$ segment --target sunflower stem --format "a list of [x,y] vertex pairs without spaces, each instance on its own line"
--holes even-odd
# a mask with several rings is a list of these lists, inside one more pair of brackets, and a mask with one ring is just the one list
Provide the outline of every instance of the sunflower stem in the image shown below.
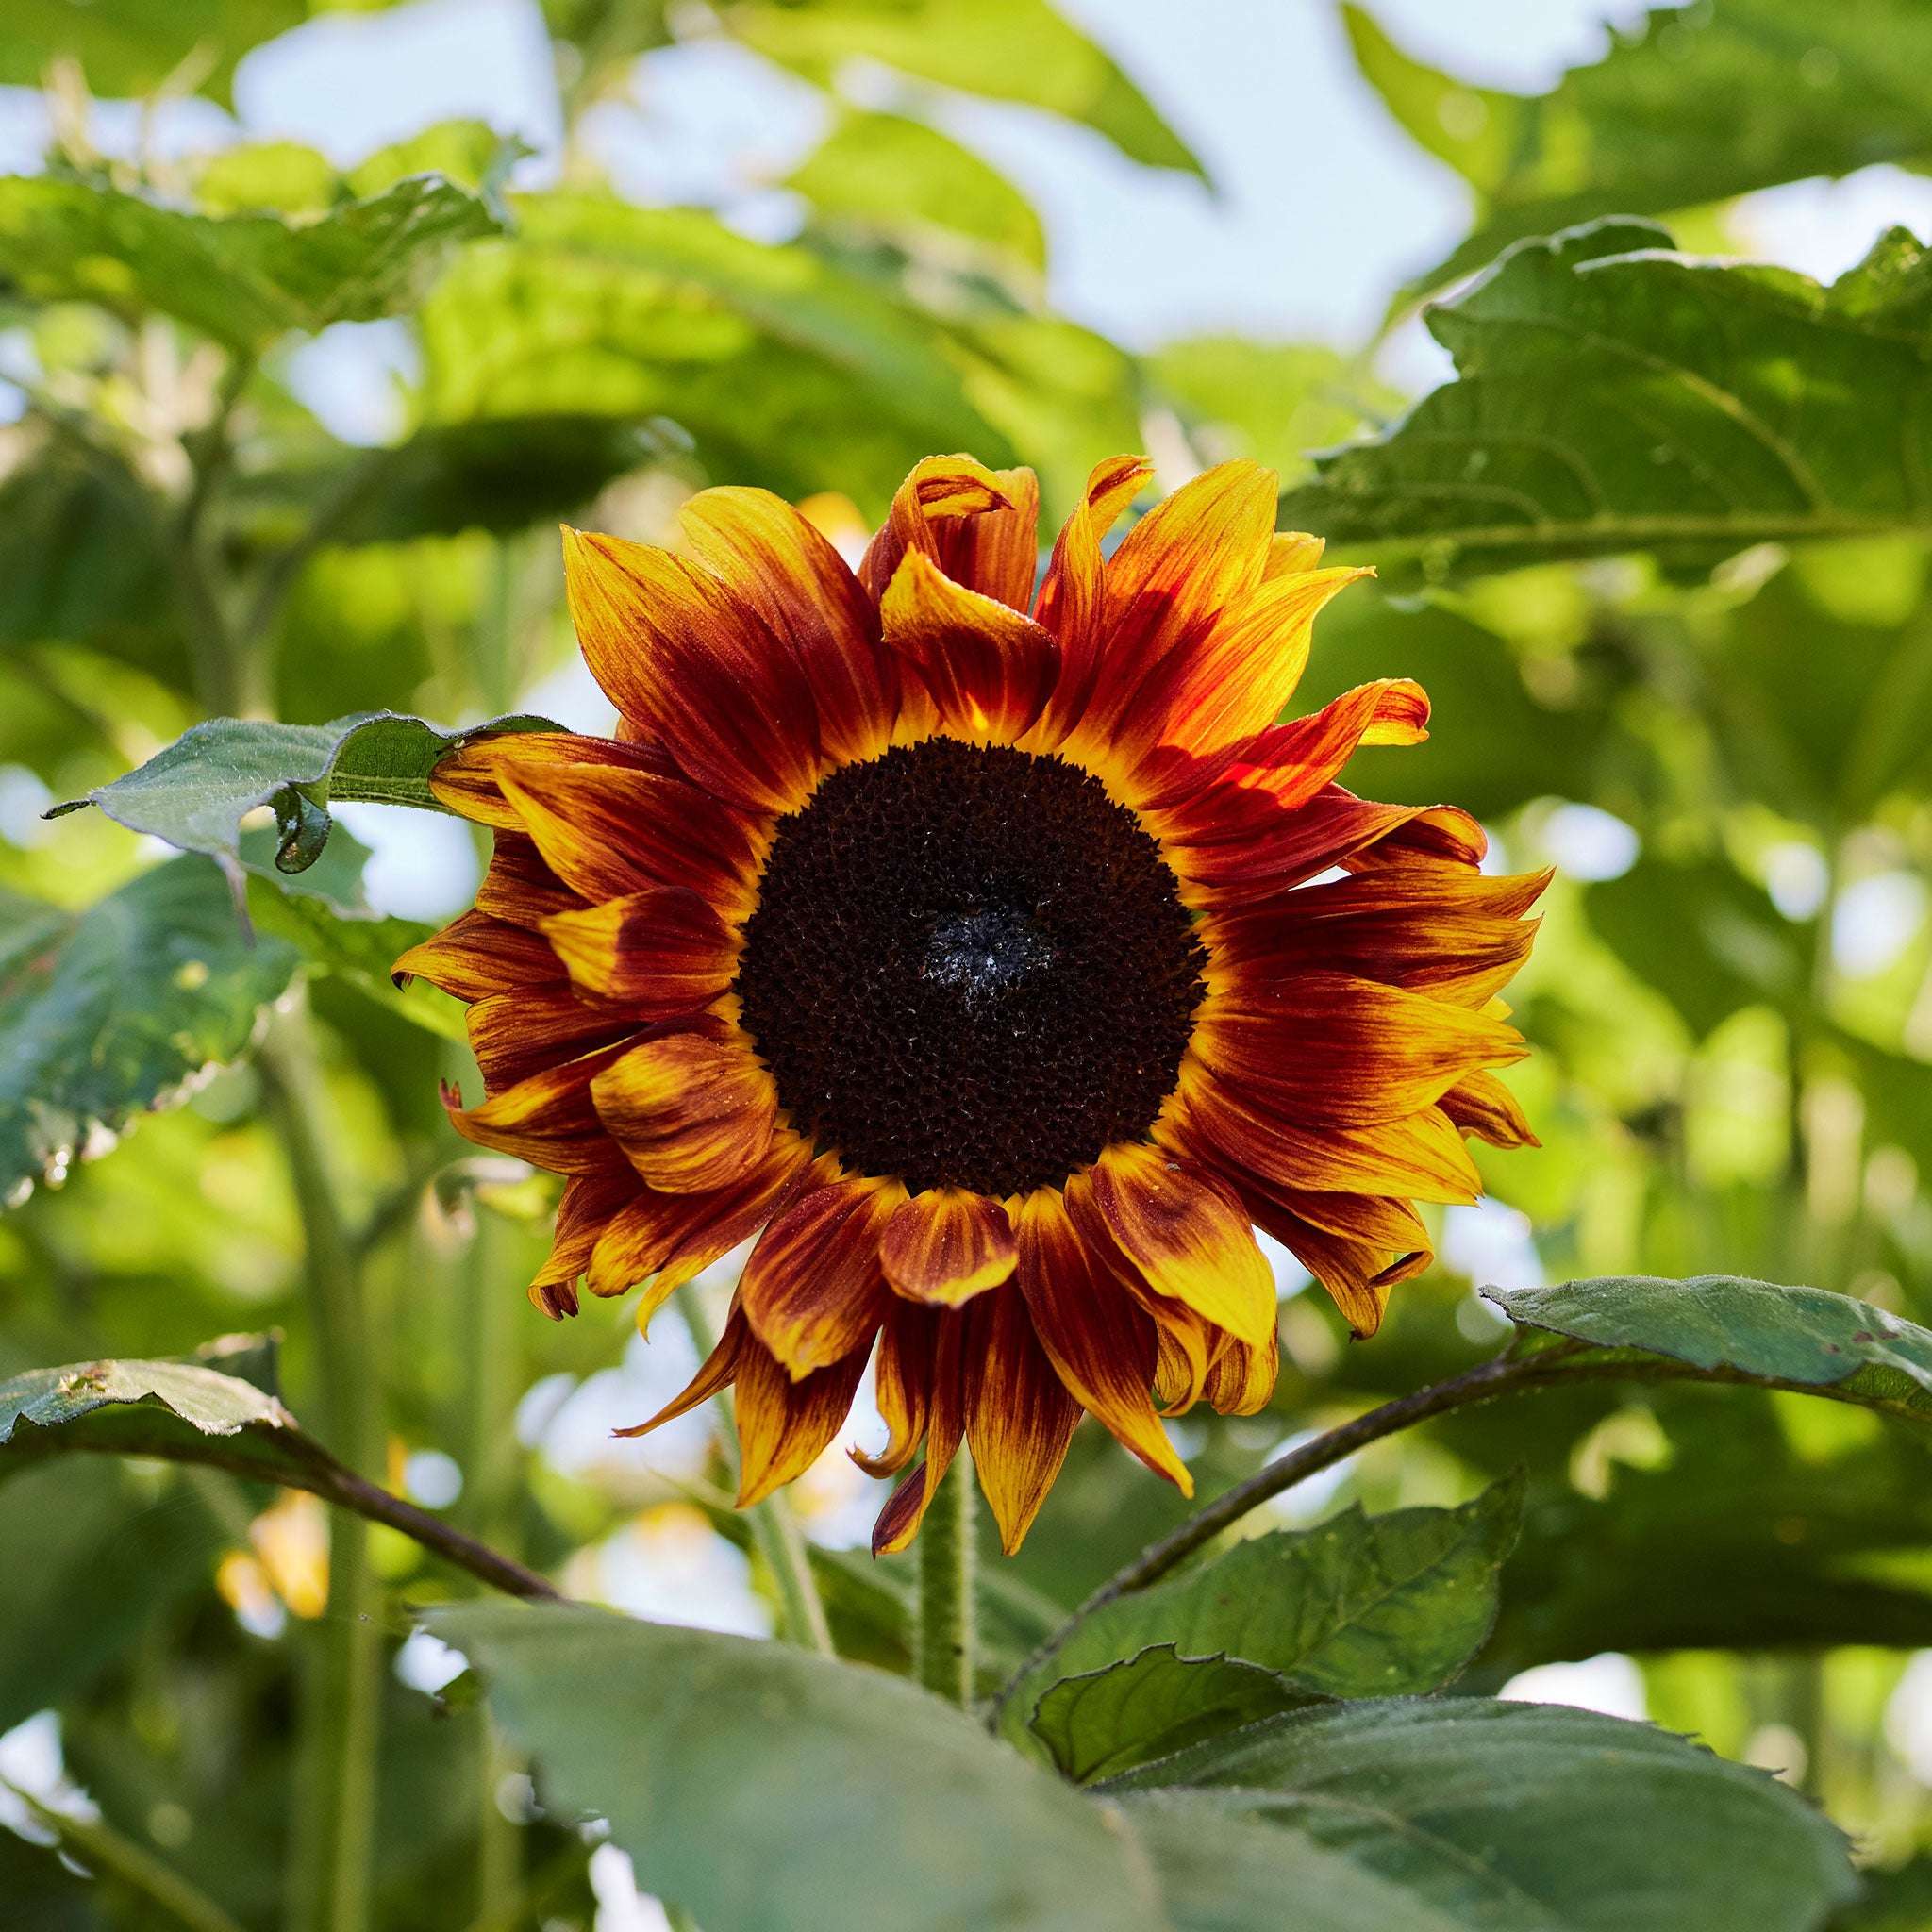
[[[291,1923],[302,1932],[367,1932],[379,1734],[381,1635],[368,1550],[369,1523],[361,1515],[339,1507],[330,1514],[329,1591],[325,1615],[313,1633],[302,1677],[302,1744],[295,1857],[291,1863]],[[382,1464],[384,1434],[371,1347],[365,1282],[338,1200],[320,1127],[325,1100],[314,1053],[300,1012],[276,1022],[258,1058],[273,1119],[283,1143],[305,1239],[306,1272],[316,1341],[318,1391],[324,1429],[349,1474],[366,1477]]]
[[[836,1656],[824,1606],[811,1569],[808,1545],[799,1523],[781,1491],[752,1506],[748,1511],[755,1542],[779,1597],[780,1635],[788,1641],[828,1657]],[[676,1306],[701,1360],[710,1356],[717,1339],[695,1287],[688,1282],[675,1291]],[[735,1483],[738,1474],[738,1447],[734,1407],[728,1389],[714,1399],[724,1425],[720,1441]]]
[[975,1662],[974,1595],[977,1481],[963,1444],[955,1456],[927,1509],[919,1539],[919,1592],[914,1651],[914,1677],[924,1689],[966,1710],[974,1704]]

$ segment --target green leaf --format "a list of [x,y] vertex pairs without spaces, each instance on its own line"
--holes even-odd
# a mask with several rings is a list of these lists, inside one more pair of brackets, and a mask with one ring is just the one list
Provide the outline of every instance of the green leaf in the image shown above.
[[862,0],[822,0],[804,6],[747,0],[725,13],[728,31],[767,57],[828,85],[841,65],[858,57],[879,61],[915,77],[972,93],[1040,107],[1095,128],[1133,160],[1206,175],[1199,161],[1115,62],[1044,0],[905,0],[884,7]]
[[945,1932],[986,1924],[1034,1932],[1166,1932],[1166,1920],[1140,1876],[1128,1847],[1090,1803],[1004,1748],[970,1719],[899,1679],[774,1643],[636,1622],[580,1607],[526,1609],[475,1603],[432,1614],[431,1629],[467,1655],[485,1678],[497,1721],[537,1761],[548,1807],[563,1814],[602,1813],[646,1889],[684,1906],[710,1932]]
[[1703,1932],[1812,1932],[1827,1909],[1857,1890],[1843,1838],[1824,1816],[1771,1777],[1651,1727],[1569,1708],[1453,1698],[1357,1703],[1275,1717],[1137,1772],[1109,1786],[1153,1855],[1180,1932],[1276,1932],[1291,1898],[1297,1932],[1639,1932],[1694,1924]]
[[1244,1724],[1296,1708],[1315,1700],[1292,1688],[1280,1674],[1226,1657],[1181,1659],[1173,1642],[1154,1646],[1095,1673],[1060,1679],[1042,1697],[1028,1724],[1063,1774],[1078,1784],[1110,1776]]
[[1045,238],[1040,220],[1023,193],[988,163],[928,125],[898,115],[847,111],[826,139],[783,184],[810,201],[821,215],[918,245],[936,231],[987,245],[1037,270],[1045,266]]
[[281,873],[299,873],[316,861],[329,835],[328,801],[369,801],[441,810],[429,791],[428,775],[443,755],[479,737],[501,732],[558,730],[548,720],[518,714],[460,730],[445,730],[418,718],[379,712],[341,718],[323,726],[217,718],[195,725],[137,770],[54,810],[53,816],[94,804],[119,824],[192,852],[207,853],[239,874],[242,817],[258,807],[273,806],[282,832],[274,861]]
[[1896,229],[1829,291],[1789,270],[1712,262],[1671,253],[1669,234],[1650,223],[1611,220],[1515,246],[1466,293],[1426,311],[1430,329],[1455,358],[1459,379],[1436,391],[1384,437],[1320,457],[1318,478],[1283,498],[1282,522],[1368,551],[1385,570],[1430,575],[1649,548],[1680,565],[1704,567],[1757,541],[1865,535],[1932,525],[1920,480],[1926,465],[1932,265],[1917,242]]
[[316,331],[337,321],[367,321],[411,308],[456,243],[500,232],[502,224],[478,196],[431,175],[399,182],[381,194],[337,208],[319,219],[299,223],[270,212],[216,218],[184,212],[142,196],[76,179],[43,176],[0,178],[0,275],[38,300],[88,300],[134,319],[150,310],[169,314],[240,351],[258,350],[288,330]]
[[276,939],[249,943],[236,920],[233,900],[218,870],[197,858],[158,865],[79,914],[0,893],[0,1198],[22,1199],[35,1179],[60,1180],[76,1156],[108,1145],[138,1110],[167,1106],[208,1064],[238,1058],[251,1044],[264,1008],[281,994],[296,963],[293,950]]
[[1605,1277],[1515,1291],[1486,1287],[1481,1291],[1522,1327],[1563,1336],[1607,1349],[1635,1350],[1684,1363],[1706,1374],[1723,1372],[1793,1387],[1824,1390],[1871,1406],[1932,1415],[1932,1331],[1865,1302],[1814,1288],[1784,1286],[1722,1274],[1676,1280],[1644,1276]]
[[1359,66],[1407,131],[1463,175],[1485,199],[1473,234],[1420,285],[1433,287],[1491,258],[1507,242],[1610,213],[1661,214],[1696,208],[1783,182],[1842,175],[1875,163],[1922,164],[1932,153],[1932,20],[1911,0],[1870,0],[1857,7],[1822,9],[1808,0],[1715,0],[1715,4],[1657,11],[1613,40],[1605,59],[1573,70],[1549,92],[1531,99],[1463,87],[1398,53],[1354,8],[1348,25]]
[[91,88],[99,95],[125,96],[152,94],[193,56],[200,69],[197,89],[224,106],[232,105],[230,88],[237,61],[251,48],[302,24],[309,11],[302,0],[173,0],[159,8],[148,0],[94,0],[77,7],[69,0],[9,0],[6,35],[0,38],[0,85],[40,87],[54,58],[64,55],[77,60]]
[[[272,1429],[293,1425],[277,1399],[253,1384],[195,1364],[108,1360],[62,1368],[33,1371],[0,1384],[0,1445],[8,1445],[20,1423],[50,1430],[109,1407],[141,1407],[178,1420],[206,1436],[234,1436],[254,1424]],[[136,1427],[170,1428],[142,1418]]]
[[608,200],[558,195],[517,199],[518,239],[471,249],[442,279],[422,309],[425,419],[436,426],[513,416],[600,416],[676,424],[712,473],[793,495],[841,489],[876,513],[912,462],[934,450],[969,449],[990,463],[1011,461],[1011,445],[968,398],[958,346],[935,319],[845,273],[813,249],[753,242],[697,209],[644,209]]
[[1058,1678],[1076,1676],[1171,1641],[1180,1658],[1229,1657],[1278,1674],[1302,1693],[1359,1698],[1429,1690],[1454,1678],[1482,1642],[1495,1616],[1497,1574],[1517,1536],[1522,1490],[1521,1476],[1505,1479],[1458,1509],[1409,1508],[1372,1518],[1354,1507],[1309,1530],[1276,1531],[1238,1543],[1225,1554],[1174,1578],[1108,1603],[1076,1624],[1050,1657],[1017,1684],[1006,1704],[1005,1730],[1017,1740],[1035,1704]]

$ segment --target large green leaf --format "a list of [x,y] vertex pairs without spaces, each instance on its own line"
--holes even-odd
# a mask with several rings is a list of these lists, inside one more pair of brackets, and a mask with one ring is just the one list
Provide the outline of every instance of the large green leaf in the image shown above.
[[808,247],[753,242],[697,209],[642,209],[609,201],[562,195],[519,199],[517,240],[473,248],[443,278],[422,310],[425,418],[437,425],[508,416],[569,415],[665,420],[681,426],[713,474],[793,494],[840,488],[877,512],[912,461],[935,450],[969,449],[990,463],[1011,461],[1011,445],[968,399],[958,347],[935,320],[858,279]]
[[60,814],[93,803],[119,824],[192,852],[205,853],[239,872],[242,817],[258,807],[273,806],[281,832],[275,862],[281,873],[299,873],[317,860],[329,835],[328,801],[369,801],[440,810],[429,791],[428,777],[438,760],[462,743],[490,733],[558,729],[550,721],[523,714],[458,730],[445,730],[418,718],[381,713],[342,718],[322,726],[217,718],[195,725],[135,771],[56,809]]
[[1384,437],[1323,456],[1318,479],[1285,496],[1281,521],[1363,549],[1387,570],[1430,575],[1648,547],[1686,564],[1707,564],[1756,542],[1932,528],[1924,490],[1932,390],[1932,264],[1912,236],[1895,229],[1828,291],[1794,272],[1675,256],[1666,231],[1647,222],[1609,220],[1516,246],[1466,293],[1426,311],[1431,330],[1456,358],[1459,379],[1436,391]]
[[1932,156],[1932,21],[1913,0],[1872,0],[1824,10],[1808,0],[1705,0],[1705,4],[1657,11],[1613,40],[1604,59],[1571,71],[1553,91],[1535,99],[1472,88],[1429,69],[1399,51],[1358,6],[1343,8],[1358,65],[1407,132],[1462,174],[1484,200],[1474,232],[1423,284],[1427,287],[1480,265],[1511,241],[1613,212],[1660,214],[1695,208],[1781,182],[1848,174],[1876,162],[1919,163]]
[[857,57],[883,62],[913,76],[970,92],[1042,108],[1097,129],[1131,158],[1154,166],[1204,172],[1198,160],[1115,62],[1044,0],[809,0],[809,4],[774,4],[774,0],[741,0],[723,13],[728,30],[768,57],[827,84],[840,66]]
[[1653,1728],[1576,1709],[1457,1698],[1333,1706],[1269,1720],[1141,1770],[1111,1785],[1162,1872],[1173,1917],[1184,1932],[1276,1932],[1290,1899],[1297,1932],[1368,1932],[1372,1926],[1442,1932],[1646,1932],[1696,1924],[1702,1932],[1814,1932],[1827,1910],[1857,1889],[1842,1837],[1818,1811],[1772,1778]]
[[777,1644],[636,1622],[576,1607],[526,1611],[477,1604],[434,1613],[430,1625],[482,1672],[498,1722],[536,1761],[549,1806],[565,1813],[600,1812],[646,1889],[687,1907],[708,1932],[942,1932],[984,1924],[1026,1932],[1163,1932],[1167,1923],[1124,1842],[1091,1804],[998,1744],[969,1718],[901,1680]]
[[1108,1603],[1074,1624],[1050,1656],[1015,1685],[1004,1707],[1007,1734],[1019,1737],[1035,1706],[1055,1681],[1135,1657],[1149,1646],[1173,1642],[1180,1658],[1229,1657],[1278,1674],[1303,1694],[1363,1697],[1431,1690],[1455,1676],[1487,1636],[1495,1613],[1497,1574],[1517,1536],[1522,1481],[1508,1478],[1457,1509],[1410,1508],[1370,1519],[1355,1507],[1309,1530],[1274,1532],[1247,1541],[1194,1571]]
[[1487,1287],[1482,1291],[1519,1325],[1615,1350],[1634,1350],[1681,1362],[1706,1374],[1724,1373],[1797,1387],[1824,1390],[1877,1407],[1932,1414],[1932,1331],[1863,1301],[1817,1289],[1714,1275],[1680,1280],[1637,1276],[1578,1280],[1520,1291]]
[[142,195],[68,177],[0,177],[0,275],[38,300],[91,300],[133,318],[153,310],[166,313],[237,349],[258,349],[289,330],[314,331],[338,321],[368,321],[412,308],[454,244],[501,231],[502,223],[481,198],[437,175],[423,175],[302,224],[268,212],[218,218],[181,211]]
[[6,34],[0,37],[0,84],[38,88],[57,56],[77,60],[92,92],[105,95],[143,95],[155,92],[192,57],[201,68],[198,89],[226,106],[236,63],[252,47],[303,23],[309,11],[303,0],[170,0],[162,7],[146,0],[91,0],[83,7],[67,0],[9,0]]
[[59,1180],[78,1154],[108,1144],[139,1110],[168,1105],[208,1064],[238,1058],[251,1043],[265,1007],[280,996],[296,963],[293,950],[278,939],[248,941],[236,919],[233,900],[219,870],[193,858],[155,867],[80,914],[0,894],[0,1198],[20,1198],[35,1179]]

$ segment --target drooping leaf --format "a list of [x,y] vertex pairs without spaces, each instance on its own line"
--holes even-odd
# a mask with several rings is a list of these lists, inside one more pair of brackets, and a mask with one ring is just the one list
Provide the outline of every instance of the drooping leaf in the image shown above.
[[1182,1659],[1172,1642],[1154,1646],[1097,1672],[1060,1679],[1041,1699],[1028,1724],[1063,1774],[1078,1784],[1109,1777],[1223,1732],[1315,1702],[1275,1673],[1226,1657]]
[[289,330],[315,331],[338,321],[369,321],[412,308],[454,244],[499,232],[503,225],[479,197],[438,176],[425,175],[396,183],[381,194],[346,204],[313,221],[293,222],[273,212],[213,217],[181,211],[137,193],[70,178],[22,176],[0,179],[0,276],[38,300],[89,300],[132,318],[152,310],[171,315],[239,351],[258,349]]
[[886,8],[858,0],[818,0],[804,6],[743,0],[725,13],[728,31],[769,58],[825,83],[844,62],[858,57],[879,61],[921,79],[970,92],[1041,108],[1095,128],[1131,158],[1152,166],[1205,172],[1191,152],[1108,54],[1044,0],[905,0]]
[[1431,1690],[1457,1675],[1487,1635],[1495,1613],[1497,1574],[1517,1536],[1522,1481],[1511,1477],[1457,1509],[1409,1508],[1370,1519],[1355,1507],[1309,1530],[1277,1531],[1249,1540],[1195,1570],[1106,1604],[1074,1624],[1052,1655],[1016,1686],[1005,1704],[1004,1727],[1017,1740],[1035,1705],[1055,1682],[1133,1657],[1149,1646],[1172,1642],[1180,1658],[1228,1657],[1278,1674],[1303,1694],[1363,1697]]
[[1707,565],[1760,541],[1880,534],[1932,525],[1919,480],[1927,462],[1925,397],[1932,387],[1932,260],[1903,229],[1882,238],[1866,262],[1826,289],[1791,271],[1675,256],[1666,231],[1648,222],[1608,220],[1516,246],[1466,293],[1425,311],[1431,330],[1456,358],[1458,374],[1383,437],[1322,456],[1317,479],[1285,495],[1281,523],[1370,550],[1383,572],[1430,575],[1647,548],[1681,565]]
[[137,770],[56,809],[58,814],[92,803],[123,825],[239,869],[242,817],[261,805],[274,807],[281,831],[275,862],[281,873],[299,873],[316,861],[329,835],[328,801],[368,801],[440,810],[429,791],[428,777],[437,761],[457,746],[491,733],[558,729],[547,720],[523,714],[464,729],[447,731],[418,718],[380,713],[347,717],[314,727],[222,718],[197,724]]
[[1045,238],[1040,220],[1022,192],[988,163],[925,124],[898,115],[850,111],[783,185],[806,198],[824,217],[917,244],[936,231],[984,245],[1039,270],[1045,266]]
[[1845,175],[1878,162],[1914,165],[1932,152],[1932,25],[1911,0],[1877,0],[1826,10],[1800,0],[1711,0],[1711,4],[1657,9],[1612,38],[1603,59],[1570,71],[1553,91],[1532,98],[1467,87],[1399,52],[1358,7],[1344,9],[1357,64],[1407,132],[1462,174],[1484,199],[1473,234],[1419,285],[1431,288],[1489,260],[1508,242],[1614,212],[1660,215],[1710,204],[1783,182]]
[[1857,1890],[1843,1838],[1824,1816],[1774,1779],[1652,1727],[1564,1707],[1453,1699],[1361,1702],[1277,1716],[1135,1772],[1110,1785],[1154,1857],[1181,1932],[1274,1932],[1291,1899],[1298,1932],[1360,1932],[1390,1925],[1427,1932],[1637,1932],[1694,1924],[1706,1932],[1813,1932],[1827,1910]]
[[142,1109],[167,1106],[204,1067],[241,1057],[252,1041],[264,1008],[283,992],[295,965],[294,950],[275,938],[249,943],[236,919],[232,897],[218,869],[197,858],[155,867],[78,915],[9,894],[0,896],[0,1198],[21,1198],[33,1180],[62,1178],[75,1157],[113,1137]]
[[301,0],[174,0],[160,8],[141,0],[94,0],[79,8],[67,0],[10,0],[6,36],[0,38],[0,84],[38,88],[57,56],[76,59],[94,93],[112,97],[151,94],[195,56],[208,59],[197,84],[200,92],[227,107],[235,65],[249,49],[303,23],[309,9]]
[[631,1856],[641,1886],[687,1907],[709,1932],[949,1932],[959,1926],[998,1925],[1026,1932],[1085,1932],[1098,1923],[1128,1932],[1164,1932],[1166,1921],[1138,1874],[1128,1847],[1087,1801],[999,1745],[970,1719],[900,1680],[777,1644],[637,1622],[577,1607],[522,1611],[475,1603],[433,1614],[430,1626],[482,1672],[498,1722],[535,1758],[548,1806],[567,1815],[592,1811],[609,1820],[612,1841]]
[[1518,1291],[1485,1286],[1483,1292],[1521,1326],[1588,1342],[1597,1347],[1660,1356],[1707,1373],[1721,1372],[1802,1388],[1827,1390],[1874,1406],[1932,1415],[1932,1331],[1865,1302],[1819,1289],[1713,1275],[1678,1280],[1641,1276],[1597,1278]]

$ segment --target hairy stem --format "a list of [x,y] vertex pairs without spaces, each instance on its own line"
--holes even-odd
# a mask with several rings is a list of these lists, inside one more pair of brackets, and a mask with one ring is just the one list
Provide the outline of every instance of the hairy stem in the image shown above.
[[914,1649],[914,1677],[924,1688],[962,1708],[970,1708],[974,1699],[975,1661],[974,1605],[976,1477],[963,1445],[956,1455],[928,1507],[918,1540],[919,1591]]
[[37,1823],[55,1834],[72,1857],[96,1874],[111,1875],[150,1901],[190,1932],[243,1932],[240,1924],[222,1907],[130,1838],[100,1820],[88,1821],[50,1807],[2,1777],[0,1785],[25,1806]]
[[[339,1507],[330,1516],[328,1603],[304,1673],[302,1757],[290,1916],[300,1932],[367,1932],[379,1740],[381,1630],[374,1616],[379,1606],[368,1562],[369,1523],[361,1513]],[[307,1246],[307,1277],[317,1344],[318,1391],[324,1429],[352,1480],[381,1465],[383,1439],[362,1273],[336,1196],[319,1124],[324,1100],[318,1071],[299,1016],[278,1024],[258,1059],[286,1154]]]
[[[755,1543],[770,1573],[779,1596],[781,1634],[787,1641],[828,1657],[836,1655],[802,1529],[781,1490],[748,1509]],[[677,1308],[701,1359],[709,1356],[717,1340],[695,1290],[687,1283],[676,1291]],[[721,1439],[735,1479],[737,1473],[737,1437],[731,1395],[727,1390],[715,1399],[724,1425]]]

